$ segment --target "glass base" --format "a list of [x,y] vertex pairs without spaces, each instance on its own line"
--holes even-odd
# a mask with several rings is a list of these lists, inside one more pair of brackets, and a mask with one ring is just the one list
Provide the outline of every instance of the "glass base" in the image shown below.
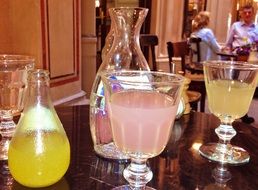
[[154,188],[146,186],[144,187],[138,188],[134,188],[129,185],[124,185],[122,186],[116,187],[111,190],[156,190]]
[[0,181],[1,181],[0,185],[0,189],[3,190],[9,190],[13,189],[13,186],[14,180],[9,170],[8,164],[6,160],[5,161],[1,161],[0,166],[1,170],[0,168]]
[[213,169],[212,173],[212,177],[215,179],[216,183],[222,185],[220,186],[225,186],[226,184],[232,177],[231,173],[226,169],[221,167],[216,167],[218,168]]
[[103,158],[108,159],[115,160],[119,160],[121,162],[128,162],[130,161],[130,157],[127,155],[123,153],[119,150],[117,148],[113,142],[110,142],[112,143],[101,145],[96,145],[94,148],[95,151],[97,155]]
[[146,184],[152,179],[153,175],[153,173],[147,165],[147,159],[133,158],[131,158],[131,163],[124,169],[123,174],[123,175],[126,180],[130,185],[130,187],[135,187],[131,189],[144,189],[145,186],[146,188]]
[[217,150],[218,143],[207,143],[209,144],[202,145],[199,150],[199,153],[206,158],[213,161],[223,163],[231,164],[235,165],[242,164],[249,162],[250,157],[247,151],[246,151],[242,148],[236,146],[232,146],[231,154],[219,153]]

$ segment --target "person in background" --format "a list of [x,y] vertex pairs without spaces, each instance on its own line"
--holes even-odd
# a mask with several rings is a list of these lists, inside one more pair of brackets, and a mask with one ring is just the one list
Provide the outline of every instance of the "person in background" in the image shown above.
[[[200,54],[201,60],[199,61],[213,60],[217,60],[221,58],[216,54],[221,51],[221,48],[216,39],[211,29],[208,27],[210,19],[210,13],[206,11],[201,11],[195,16],[192,22],[192,32],[190,36],[190,38],[198,37],[201,38],[202,41],[200,43]],[[194,56],[193,59],[194,60],[195,60]],[[192,47],[193,49],[195,48],[193,47]],[[191,46],[193,45],[192,43]]]
[[253,44],[254,43],[258,42],[258,26],[254,24],[254,19],[255,13],[254,8],[252,4],[247,4],[240,8],[240,18],[241,20],[234,23],[232,25],[229,31],[226,42],[226,47],[231,49],[231,51],[232,51],[238,47],[240,47]]
[[[232,51],[239,47],[243,47],[244,46],[253,44],[258,42],[258,26],[254,24],[254,19],[255,13],[254,8],[252,4],[247,4],[240,8],[240,15],[241,21],[236,21],[238,22],[233,23],[229,31],[226,42],[226,48],[230,49]],[[245,116],[241,118],[242,121],[249,124],[254,122],[254,118],[250,117],[246,114]]]

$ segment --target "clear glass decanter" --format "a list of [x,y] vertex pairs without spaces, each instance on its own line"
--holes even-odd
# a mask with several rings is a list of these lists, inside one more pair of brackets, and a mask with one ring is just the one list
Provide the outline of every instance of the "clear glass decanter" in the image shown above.
[[45,187],[53,184],[60,180],[67,171],[70,161],[70,147],[68,139],[64,129],[58,117],[51,101],[49,89],[49,72],[45,70],[34,70],[29,72],[28,79],[27,97],[24,108],[18,123],[13,137],[10,143],[8,154],[8,163],[10,171],[15,180],[24,186],[33,187]]
[[94,149],[97,154],[102,157],[110,159],[127,160],[128,158],[125,154],[121,153],[115,146],[112,139],[112,134],[108,116],[105,102],[103,84],[99,75],[102,71],[109,70],[150,70],[147,62],[141,50],[139,40],[140,33],[140,29],[149,9],[141,8],[135,8],[125,7],[123,8],[113,8],[109,9],[110,16],[114,26],[114,37],[112,46],[110,50],[105,56],[103,61],[97,73],[92,89],[90,100],[90,125],[91,133],[94,145]]
[[102,60],[105,60],[105,58],[108,53],[111,49],[114,39],[114,22],[111,22],[111,24],[109,32],[106,37],[105,42],[105,44],[103,48],[102,49],[101,56]]

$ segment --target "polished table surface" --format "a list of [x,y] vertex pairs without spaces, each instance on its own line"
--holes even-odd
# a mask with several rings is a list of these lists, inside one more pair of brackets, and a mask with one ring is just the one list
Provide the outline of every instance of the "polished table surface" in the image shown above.
[[[215,179],[212,175],[212,172],[219,164],[211,162],[200,156],[197,150],[199,145],[208,142],[218,142],[214,130],[220,122],[213,115],[197,112],[191,112],[189,115],[185,115],[175,122],[168,145],[161,155],[149,160],[149,165],[154,174],[152,181],[147,185],[161,190],[198,190],[230,189],[235,190],[258,190],[258,129],[246,124],[239,122],[235,122],[234,126],[237,131],[237,135],[233,138],[232,143],[246,149],[250,154],[251,158],[249,163],[241,166],[227,166],[233,177],[226,183],[226,187],[223,188],[218,186],[223,186],[217,177],[217,185]],[[107,190],[126,183],[122,175],[123,168],[129,163],[121,163],[109,161],[96,156],[93,149],[89,126],[89,106],[86,105],[82,106],[58,107],[56,109],[66,131],[71,145],[71,160],[69,169],[63,178],[55,185],[41,189],[48,190]],[[13,181],[10,175],[0,173],[0,190],[10,189],[15,190],[26,190],[31,189],[22,186]],[[3,171],[3,164],[6,162],[1,162],[1,171]]]
[[237,59],[237,54],[230,52],[218,52],[217,55],[221,56],[223,58],[228,58],[229,61],[231,57],[233,60]]

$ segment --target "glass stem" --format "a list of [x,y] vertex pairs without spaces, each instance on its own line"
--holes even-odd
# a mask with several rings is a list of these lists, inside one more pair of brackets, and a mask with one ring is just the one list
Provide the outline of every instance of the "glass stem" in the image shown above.
[[227,185],[227,183],[231,178],[232,177],[230,171],[229,172],[227,166],[222,163],[219,163],[215,169],[213,169],[212,174],[213,178],[215,179],[215,183],[220,187],[224,187],[224,189]]
[[126,180],[129,182],[131,189],[136,190],[141,190],[145,189],[146,184],[152,179],[153,175],[152,171],[151,171],[147,165],[147,159],[133,158],[131,158],[131,162],[129,166],[124,170],[123,174]]
[[16,125],[14,121],[13,122],[13,117],[11,113],[9,114],[9,113],[1,116],[0,132],[2,136],[2,138],[10,138],[12,137],[15,130]]
[[232,123],[224,123],[222,122],[219,127],[216,128],[215,131],[219,138],[219,142],[216,148],[217,152],[218,154],[219,152],[222,162],[223,160],[223,158],[228,157],[232,155],[233,155],[233,149],[231,143],[230,145],[230,140],[236,135],[236,131],[235,130],[232,126]]
[[6,114],[1,116],[0,131],[1,136],[0,147],[0,160],[7,160],[8,158],[8,152],[10,141],[12,137],[15,130],[15,127],[16,125],[13,120],[13,116],[10,114]]

